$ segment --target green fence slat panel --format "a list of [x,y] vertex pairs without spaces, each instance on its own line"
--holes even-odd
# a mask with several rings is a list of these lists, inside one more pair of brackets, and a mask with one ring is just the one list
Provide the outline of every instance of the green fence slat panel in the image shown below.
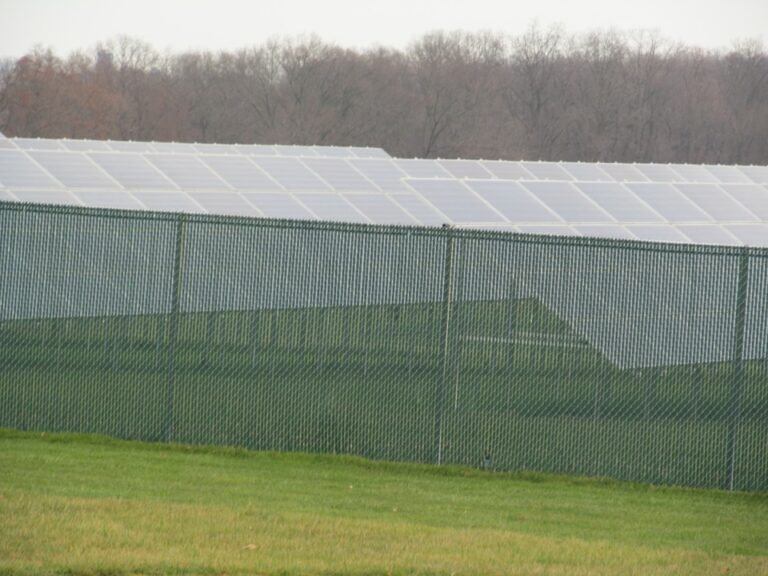
[[388,227],[121,211],[0,203],[0,426],[29,430],[91,432],[133,439],[242,446],[255,449],[353,454],[380,459],[610,477],[651,483],[747,490],[768,490],[768,250],[549,237],[437,228]]

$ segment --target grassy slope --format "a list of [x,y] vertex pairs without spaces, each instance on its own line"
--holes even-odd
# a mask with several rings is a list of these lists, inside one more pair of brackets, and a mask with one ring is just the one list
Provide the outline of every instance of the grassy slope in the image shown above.
[[462,469],[379,463],[350,458],[151,445],[87,437],[4,432],[0,435],[0,573],[44,573],[95,574],[208,572],[215,573],[298,573],[625,574],[768,574],[768,495],[652,488],[647,486],[552,477],[503,475]]

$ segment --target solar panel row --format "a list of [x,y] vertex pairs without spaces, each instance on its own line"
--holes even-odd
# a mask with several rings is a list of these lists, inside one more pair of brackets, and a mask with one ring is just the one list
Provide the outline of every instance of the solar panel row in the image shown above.
[[358,147],[278,145],[185,143],[167,142],[112,141],[32,138],[14,138],[9,140],[8,148],[15,148],[23,150],[73,151],[88,152],[94,151],[105,152],[122,152],[192,154],[235,154],[265,156],[313,157],[370,158],[389,158],[388,154],[380,148]]
[[[25,201],[116,208],[230,214],[248,216],[433,226],[448,223],[466,227],[523,232],[713,244],[768,246],[768,168],[759,166],[718,166],[529,162],[363,158],[349,156],[351,149],[290,146],[231,145],[10,139],[19,146],[0,148],[0,201]],[[115,144],[127,145],[134,150],[151,145],[154,152],[115,151]],[[243,155],[243,148],[262,151]]]

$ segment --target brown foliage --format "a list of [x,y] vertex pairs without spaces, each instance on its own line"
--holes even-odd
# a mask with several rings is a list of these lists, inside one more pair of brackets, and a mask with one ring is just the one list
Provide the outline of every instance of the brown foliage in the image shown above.
[[52,137],[381,146],[396,156],[545,159],[550,160],[755,163],[768,165],[768,54],[758,42],[742,42],[728,52],[710,52],[673,44],[653,34],[603,32],[574,37],[557,28],[543,29],[534,26],[521,36],[437,32],[424,36],[403,51],[380,48],[367,51],[343,49],[314,37],[273,41],[233,53],[193,52],[163,56],[141,41],[123,36],[99,46],[93,54],[77,53],[65,59],[38,49],[14,62],[0,62],[0,130],[7,135]]

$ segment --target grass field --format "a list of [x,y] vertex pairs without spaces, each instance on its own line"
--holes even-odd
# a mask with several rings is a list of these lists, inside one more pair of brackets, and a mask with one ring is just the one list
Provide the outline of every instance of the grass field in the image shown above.
[[28,575],[219,574],[637,574],[728,575],[768,574],[768,495],[667,488],[577,478],[503,474],[461,468],[379,463],[349,457],[251,452],[243,450],[136,443],[89,436],[25,433],[2,430],[0,442],[0,574]]

